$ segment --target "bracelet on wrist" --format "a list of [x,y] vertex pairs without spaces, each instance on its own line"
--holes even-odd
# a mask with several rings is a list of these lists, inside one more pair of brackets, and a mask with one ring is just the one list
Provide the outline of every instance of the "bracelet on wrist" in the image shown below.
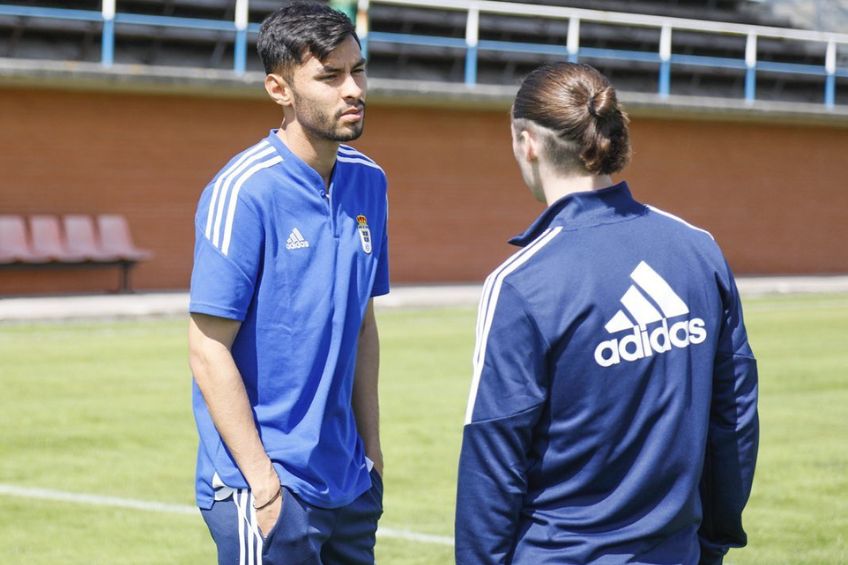
[[260,505],[256,505],[255,499],[253,503],[254,510],[261,510],[267,507],[277,500],[281,496],[283,487],[282,488],[282,484],[279,489],[269,500],[264,503]]

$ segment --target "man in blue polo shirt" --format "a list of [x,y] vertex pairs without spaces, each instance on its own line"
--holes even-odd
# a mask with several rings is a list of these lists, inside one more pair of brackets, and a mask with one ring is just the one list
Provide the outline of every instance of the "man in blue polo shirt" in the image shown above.
[[379,344],[371,297],[388,293],[386,178],[375,162],[342,142],[357,139],[362,132],[365,108],[365,62],[352,24],[344,15],[320,4],[298,2],[271,14],[262,25],[258,47],[266,71],[265,90],[284,113],[281,127],[235,157],[212,179],[200,198],[196,218],[196,244],[191,286],[189,345],[194,384],[193,405],[200,438],[196,482],[197,502],[217,546],[220,564],[268,563],[372,564],[377,521],[382,512],[382,460],[379,437],[377,387]]

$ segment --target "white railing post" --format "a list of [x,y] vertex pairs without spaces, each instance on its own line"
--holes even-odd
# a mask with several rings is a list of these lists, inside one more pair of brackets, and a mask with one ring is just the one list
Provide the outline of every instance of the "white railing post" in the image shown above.
[[567,39],[567,43],[568,61],[572,63],[578,62],[579,56],[580,32],[580,20],[576,17],[571,17],[568,24]]
[[825,104],[828,109],[832,109],[835,105],[836,77],[837,46],[835,41],[831,40],[827,45],[825,61],[826,76],[825,95]]
[[474,86],[477,81],[477,56],[479,37],[479,8],[476,3],[469,6],[466,29],[466,39],[465,82],[466,86]]
[[367,58],[368,50],[369,16],[368,18],[369,6],[369,0],[358,0],[357,5],[356,28],[356,32],[361,44],[361,50],[363,58]]
[[234,23],[236,31],[234,46],[234,72],[238,74],[242,74],[246,71],[247,48],[247,32],[249,12],[248,0],[236,0],[235,17]]
[[672,29],[670,25],[663,25],[661,31],[659,51],[660,63],[659,90],[660,97],[667,98],[670,93],[670,75],[672,44]]
[[746,69],[745,90],[745,99],[747,103],[754,103],[756,96],[756,76],[757,54],[757,34],[752,30],[747,36],[745,56]]

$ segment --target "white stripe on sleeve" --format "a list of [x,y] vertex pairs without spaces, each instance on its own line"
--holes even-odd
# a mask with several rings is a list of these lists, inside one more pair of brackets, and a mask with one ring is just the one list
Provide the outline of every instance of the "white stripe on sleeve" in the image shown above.
[[681,223],[694,230],[707,234],[711,239],[715,239],[714,238],[711,233],[703,229],[693,225],[687,222],[679,217],[650,205],[647,205],[648,208],[654,212],[672,219],[677,221]]
[[382,171],[384,170],[372,161],[360,158],[347,157],[337,156],[337,161],[341,162],[361,164]]
[[371,162],[374,163],[374,161],[364,154],[360,152],[353,147],[344,145],[340,145],[338,151],[344,155],[362,158]]
[[487,281],[490,297],[486,298],[486,291],[481,301],[481,305],[485,310],[481,310],[477,317],[484,316],[485,320],[480,331],[479,342],[475,359],[473,376],[465,420],[465,424],[469,424],[472,417],[484,364],[488,338],[495,312],[500,291],[505,278],[524,264],[556,237],[562,230],[561,226],[544,232],[521,252],[512,257],[490,276],[491,282]]
[[216,247],[220,247],[221,235],[221,227],[224,219],[225,205],[229,195],[229,200],[232,201],[231,188],[233,180],[243,174],[255,162],[276,152],[275,148],[270,147],[253,155],[235,169],[224,181],[216,208],[214,224],[212,230],[212,242]]
[[207,239],[211,239],[214,214],[218,199],[220,195],[222,184],[248,159],[264,148],[268,147],[267,141],[263,140],[253,147],[245,151],[238,160],[220,174],[216,180],[214,185],[212,197],[208,208],[207,221],[205,229],[205,235]]
[[244,183],[254,174],[260,170],[273,166],[283,161],[283,159],[279,154],[270,159],[255,164],[236,181],[233,187],[229,202],[227,217],[223,240],[221,246],[221,250],[224,255],[228,255],[229,249],[235,217],[235,212],[238,199],[238,195]]

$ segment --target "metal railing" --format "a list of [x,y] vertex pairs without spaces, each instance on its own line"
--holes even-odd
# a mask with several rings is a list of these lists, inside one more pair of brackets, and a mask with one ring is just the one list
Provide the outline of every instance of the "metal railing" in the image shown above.
[[0,16],[14,16],[97,22],[102,23],[101,49],[101,64],[105,67],[111,67],[114,63],[115,39],[115,26],[121,24],[233,32],[234,38],[233,71],[237,74],[243,74],[246,69],[248,33],[258,33],[260,24],[248,22],[249,0],[236,0],[235,16],[233,21],[138,14],[117,11],[116,0],[103,0],[101,11],[7,5],[0,5]]
[[[677,18],[538,5],[478,0],[358,0],[357,32],[366,51],[369,42],[384,42],[397,44],[448,47],[465,49],[465,84],[472,88],[477,82],[477,58],[480,50],[558,55],[574,63],[583,58],[610,59],[658,63],[658,95],[664,99],[671,94],[671,65],[686,65],[745,71],[745,100],[752,104],[756,98],[757,71],[763,71],[824,77],[823,103],[830,109],[836,105],[836,77],[848,77],[848,68],[837,67],[837,48],[848,45],[848,34],[799,30]],[[466,12],[465,40],[457,38],[369,31],[368,10],[374,4],[391,5],[424,9]],[[567,34],[560,45],[479,39],[481,14],[507,15],[518,18],[541,18],[568,21]],[[583,47],[580,42],[580,27],[582,22],[657,29],[660,33],[657,51],[640,51]],[[674,53],[672,37],[675,31],[700,32],[719,35],[742,36],[746,39],[745,59]],[[817,44],[822,46],[822,65],[816,65],[758,60],[757,43],[759,38],[771,38]]]
[[[554,55],[575,62],[583,58],[608,59],[656,63],[658,67],[658,95],[665,98],[671,93],[671,65],[703,66],[718,69],[745,70],[745,101],[755,102],[758,71],[817,76],[824,77],[823,103],[828,109],[835,106],[837,77],[848,78],[848,68],[837,67],[837,49],[848,44],[848,34],[799,30],[656,16],[482,0],[358,0],[357,29],[365,54],[371,42],[447,47],[465,50],[464,83],[472,88],[477,82],[477,64],[479,51],[492,51]],[[249,0],[237,0],[233,21],[137,14],[117,11],[116,0],[103,0],[101,11],[35,7],[0,4],[0,15],[98,22],[102,24],[101,63],[105,68],[114,65],[115,41],[115,26],[122,24],[212,30],[234,33],[233,72],[240,75],[246,71],[248,35],[259,33],[259,23],[249,23]],[[465,38],[369,31],[368,12],[372,4],[377,4],[466,13]],[[480,14],[493,14],[518,18],[537,18],[567,21],[569,27],[561,45],[480,39]],[[580,27],[582,22],[588,22],[659,30],[660,35],[656,52],[580,46]],[[745,37],[745,59],[674,53],[673,34],[677,31],[697,32]],[[816,65],[758,60],[757,43],[759,38],[771,38],[820,45],[822,49],[822,65]]]

